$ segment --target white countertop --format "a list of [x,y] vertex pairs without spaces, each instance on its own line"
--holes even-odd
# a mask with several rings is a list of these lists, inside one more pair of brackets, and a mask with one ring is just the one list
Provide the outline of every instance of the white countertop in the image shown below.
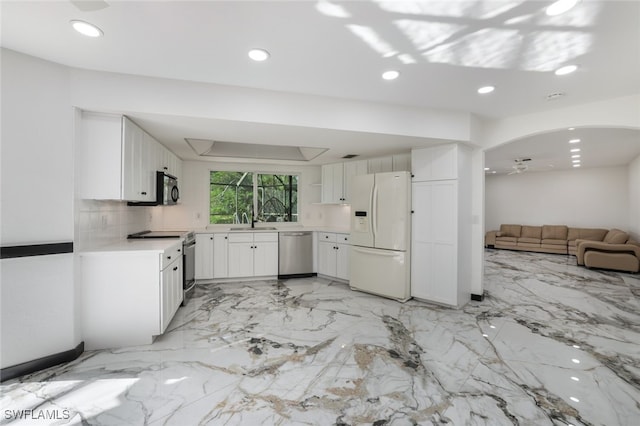
[[222,226],[214,228],[203,228],[193,230],[197,234],[229,233],[230,232],[236,233],[249,232],[284,232],[309,231],[339,233],[344,233],[349,234],[351,230],[343,228],[328,227],[322,226],[311,226],[307,227],[301,226],[283,226],[279,228],[277,226],[273,226],[279,229],[273,230],[262,229],[258,226],[253,229],[249,227],[242,230],[235,230],[231,231],[230,228],[237,226]]
[[173,246],[182,245],[184,238],[154,238],[152,239],[133,239],[121,240],[119,242],[81,252],[80,255],[84,256],[87,255],[111,253],[134,252],[144,251],[162,253]]

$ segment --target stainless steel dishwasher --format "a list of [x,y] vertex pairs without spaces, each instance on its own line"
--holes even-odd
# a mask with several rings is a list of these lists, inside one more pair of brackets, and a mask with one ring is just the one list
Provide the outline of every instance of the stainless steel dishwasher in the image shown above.
[[313,276],[313,236],[311,231],[289,231],[289,232],[279,232],[279,267],[278,278],[304,277]]

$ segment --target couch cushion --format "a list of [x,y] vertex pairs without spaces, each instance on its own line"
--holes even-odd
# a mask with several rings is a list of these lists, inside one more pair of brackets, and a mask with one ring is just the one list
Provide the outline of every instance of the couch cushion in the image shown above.
[[611,244],[625,244],[629,237],[627,233],[618,229],[611,229],[606,235],[603,240],[603,242]]
[[568,227],[564,225],[543,225],[542,230],[542,234],[541,238],[551,240],[567,240],[568,231]]
[[525,243],[527,243],[540,244],[541,240],[538,238],[533,238],[521,237],[517,239],[518,244]]
[[541,244],[552,245],[557,245],[566,246],[567,244],[567,240],[565,239],[545,239],[543,238],[541,242],[543,243]]
[[505,243],[503,242],[514,243],[514,245],[517,241],[517,238],[515,237],[507,237],[499,236],[501,237],[496,237],[496,243],[501,243],[499,242]]
[[569,228],[568,233],[567,240],[571,241],[578,239],[584,239],[596,241],[602,241],[609,230],[605,229],[593,228]]
[[521,231],[520,238],[530,238],[541,239],[542,227],[538,226],[522,226]]
[[500,227],[500,233],[499,235],[503,237],[520,237],[521,233],[521,225],[506,224],[502,224]]

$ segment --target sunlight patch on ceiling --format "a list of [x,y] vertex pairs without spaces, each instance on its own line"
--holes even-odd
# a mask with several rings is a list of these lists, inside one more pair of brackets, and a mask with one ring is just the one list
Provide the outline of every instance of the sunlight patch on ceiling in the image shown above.
[[433,49],[422,54],[429,62],[444,63],[468,67],[491,68],[505,69],[513,67],[514,63],[517,58],[522,41],[522,36],[517,30],[489,28],[485,28],[478,31],[468,34],[449,43],[444,43]]
[[317,157],[328,150],[327,148],[321,148],[257,144],[215,141],[204,139],[185,138],[185,140],[197,155],[209,157],[223,157],[276,160],[310,161]]
[[391,57],[398,53],[395,49],[370,27],[351,24],[346,26],[351,32],[362,40],[375,51],[385,57]]
[[508,11],[524,2],[526,0],[480,0],[470,1],[450,0],[446,1],[440,0],[404,1],[396,1],[374,0],[383,11],[405,14],[430,16],[459,18],[472,16],[476,19],[489,19],[499,15]]
[[418,50],[423,51],[434,47],[444,42],[456,33],[465,28],[465,26],[456,24],[403,19],[394,21],[394,23],[414,45]]
[[586,53],[590,50],[592,42],[592,38],[591,34],[581,32],[569,31],[541,31],[529,33],[526,38],[526,43],[523,50],[520,67],[525,70],[543,71],[552,71],[565,64],[569,61]]
[[316,9],[321,13],[327,16],[341,18],[350,18],[351,15],[344,6],[327,1],[323,0],[319,0],[315,5]]

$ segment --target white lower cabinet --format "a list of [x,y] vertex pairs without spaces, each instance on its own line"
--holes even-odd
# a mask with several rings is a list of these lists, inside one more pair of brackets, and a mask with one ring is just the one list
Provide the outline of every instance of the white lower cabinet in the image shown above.
[[195,239],[196,239],[195,260],[195,279],[202,280],[214,278],[214,234],[196,234]]
[[228,234],[224,233],[225,234],[214,234],[213,237],[213,278],[215,279],[228,277]]
[[349,279],[349,253],[350,247],[348,234],[341,234],[320,232],[318,238],[318,273],[326,276],[333,277],[348,281]]
[[228,234],[228,278],[246,277],[274,276],[278,274],[278,233],[242,233],[232,233]]
[[114,348],[152,343],[153,337],[162,334],[166,329],[182,301],[183,296],[182,259],[182,243],[180,242],[162,252],[154,251],[123,251],[82,253],[81,258],[82,296],[81,311],[82,336],[87,350]]

